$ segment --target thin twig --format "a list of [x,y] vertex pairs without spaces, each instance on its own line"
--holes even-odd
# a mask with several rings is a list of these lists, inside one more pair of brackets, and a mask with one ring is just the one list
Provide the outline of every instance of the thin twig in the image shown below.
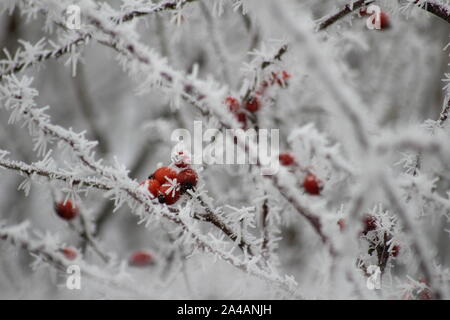
[[444,4],[445,3],[439,3],[433,0],[424,1],[422,0],[416,0],[414,3],[420,8],[442,19],[448,23],[450,23],[450,10],[449,6]]
[[380,180],[382,188],[393,207],[396,213],[399,217],[401,221],[406,234],[409,234],[409,238],[411,242],[411,246],[417,257],[419,262],[419,266],[424,276],[430,283],[430,287],[433,292],[436,299],[442,299],[442,294],[433,275],[432,268],[430,265],[430,260],[428,257],[427,251],[420,241],[421,237],[414,224],[410,219],[405,209],[401,203],[397,194],[392,185],[392,181],[389,181],[385,175],[383,175]]
[[93,101],[89,93],[89,87],[86,83],[87,79],[84,66],[81,63],[77,68],[77,73],[76,77],[73,77],[73,82],[77,92],[77,96],[79,100],[80,109],[87,123],[88,123],[94,140],[98,141],[98,147],[101,154],[106,155],[109,151],[108,142],[101,129],[98,125],[97,117],[95,115],[95,106]]
[[359,0],[350,4],[346,4],[344,7],[334,14],[331,15],[323,21],[317,26],[317,30],[320,31],[324,30],[344,17],[362,7],[369,5],[375,1],[372,0]]

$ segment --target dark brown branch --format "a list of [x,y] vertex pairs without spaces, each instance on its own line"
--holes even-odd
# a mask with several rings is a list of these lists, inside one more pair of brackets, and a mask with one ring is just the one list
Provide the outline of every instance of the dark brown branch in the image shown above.
[[322,31],[346,16],[351,13],[362,7],[369,5],[375,1],[372,0],[359,0],[355,2],[354,1],[353,5],[349,4],[345,5],[345,7],[341,9],[336,13],[332,15],[328,18],[319,24],[317,28],[318,31]]
[[269,239],[268,222],[269,208],[267,199],[265,199],[262,206],[262,225],[263,235],[262,250],[262,254],[266,256],[266,259],[268,256],[268,247]]
[[288,47],[287,45],[283,45],[277,52],[274,56],[272,60],[268,61],[264,61],[261,65],[261,69],[265,69],[266,68],[274,63],[274,61],[281,61],[282,57],[287,51]]

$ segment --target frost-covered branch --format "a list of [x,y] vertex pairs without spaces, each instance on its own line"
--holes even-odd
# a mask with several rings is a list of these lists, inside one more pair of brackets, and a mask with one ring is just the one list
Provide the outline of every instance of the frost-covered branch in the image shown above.
[[82,275],[86,276],[95,281],[105,284],[105,285],[124,289],[134,294],[146,296],[147,294],[144,290],[135,285],[129,285],[129,279],[125,270],[106,270],[93,265],[89,265],[82,258],[76,257],[74,261],[71,257],[67,257],[64,253],[64,247],[55,236],[48,234],[44,234],[30,228],[30,223],[26,221],[18,225],[8,226],[0,223],[0,239],[25,250],[35,257],[37,263],[44,263],[49,265],[61,272],[65,274],[70,266],[75,264],[79,267]]
[[[57,59],[64,55],[75,52],[75,49],[88,44],[92,37],[91,32],[81,31],[69,35],[69,39],[62,44],[50,43],[53,47],[52,49],[44,49],[44,39],[41,40],[33,46],[27,42],[22,41],[24,48],[16,52],[13,58],[7,51],[7,59],[0,62],[2,66],[0,69],[0,82],[6,76],[18,73],[31,66],[33,66],[50,59]],[[116,23],[120,23],[129,22],[136,18],[168,10],[176,10],[180,9],[189,3],[198,0],[185,0],[181,1],[171,0],[167,0],[151,6],[144,6],[140,8],[132,8],[124,7],[119,14],[107,18]],[[35,10],[42,11],[45,15],[47,12],[36,4],[29,4],[25,3],[24,6],[28,5],[35,6]],[[63,27],[62,21],[55,21],[56,25]],[[17,1],[22,3],[22,0]]]
[[187,4],[192,2],[196,2],[198,0],[180,0],[182,1],[174,0],[163,0],[156,4],[148,6],[144,6],[140,8],[133,9],[128,12],[121,15],[120,17],[116,18],[117,21],[122,22],[127,22],[137,17],[145,16],[151,14],[171,10],[178,10],[182,8]]
[[[317,30],[321,31],[326,29],[335,23],[339,21],[355,11],[371,4],[376,3],[376,0],[358,0],[350,2],[348,5],[347,3],[341,10],[340,8],[337,12],[321,18],[317,26]],[[450,23],[450,8],[449,4],[441,0],[407,0],[409,6],[416,6]]]
[[450,7],[449,3],[444,1],[445,0],[408,0],[408,1],[412,6],[416,6],[440,18],[449,23],[450,23]]
[[374,0],[356,0],[358,1],[353,1],[346,5],[341,9],[340,9],[335,13],[329,15],[320,19],[321,20],[317,26],[317,30],[320,31],[324,30],[331,26],[333,24],[337,22],[341,19],[345,17],[349,14],[359,9],[369,5],[375,2]]
[[433,269],[431,265],[431,260],[427,251],[427,245],[424,243],[423,238],[416,228],[415,223],[411,221],[410,216],[400,201],[400,197],[397,192],[393,187],[393,181],[384,176],[381,179],[382,186],[387,197],[393,206],[402,223],[402,224],[412,243],[412,247],[419,260],[419,266],[425,278],[430,282],[430,286],[434,294],[436,299],[444,298],[439,286],[433,275]]
[[[447,297],[450,281],[447,265],[448,223],[450,218],[448,122],[450,103],[446,84],[442,110],[432,109],[443,100],[432,91],[446,61],[439,61],[439,37],[427,37],[423,29],[432,24],[445,37],[445,22],[422,20],[424,10],[445,19],[446,1],[411,1],[341,0],[335,12],[333,1],[262,1],[128,0],[101,2],[90,0],[10,0],[1,5],[6,10],[13,10],[36,27],[32,34],[21,24],[21,38],[42,40],[31,43],[21,40],[15,55],[6,51],[0,66],[0,111],[8,115],[1,117],[0,138],[4,151],[0,150],[0,170],[18,173],[2,175],[3,219],[25,221],[29,218],[49,230],[64,228],[64,237],[75,240],[80,248],[75,262],[111,289],[124,283],[110,275],[129,274],[146,290],[131,293],[145,297],[204,298],[291,297],[331,298],[434,299]],[[24,235],[0,224],[0,239],[28,250],[45,264],[64,272],[64,256],[58,257],[65,245],[32,231]],[[233,148],[234,156],[245,156],[245,166],[190,162],[188,153],[198,152],[191,140],[201,141],[204,161],[206,149],[222,143]],[[74,78],[75,90],[67,90],[67,74],[52,64],[34,80],[29,75],[42,65],[65,57],[74,74],[81,61],[90,79]],[[371,32],[364,26],[366,5],[377,4],[393,22],[388,30]],[[266,155],[253,153],[264,147],[260,129],[277,130],[270,143],[279,136],[279,153],[269,155],[280,162],[267,176]],[[176,127],[191,132],[187,154],[171,148]],[[65,23],[72,3],[80,8],[81,28],[72,31]],[[381,290],[366,290],[375,267],[380,271]],[[16,36],[3,33],[4,46],[13,52],[17,45]],[[13,283],[7,269],[0,268],[0,286]],[[192,135],[192,121],[202,120],[202,136]],[[409,20],[396,15],[418,7]],[[319,12],[334,12],[315,22],[310,19]],[[89,140],[79,128],[88,128],[97,142]],[[352,27],[338,28],[338,22],[352,19]],[[329,30],[335,26],[340,32],[327,34],[315,32]],[[260,279],[268,283],[271,290],[261,290]],[[210,141],[205,136],[205,129],[216,132]],[[440,110],[438,118],[420,122]],[[95,101],[95,114],[92,109],[88,92]],[[211,279],[219,280],[214,288],[208,285]],[[50,111],[43,100],[57,106]],[[71,108],[82,101],[84,109]],[[136,223],[145,227],[145,233],[136,228]],[[22,262],[6,259],[5,265]],[[79,293],[92,297],[92,291]]]
[[82,178],[78,174],[68,173],[61,171],[51,170],[46,167],[34,164],[35,165],[29,165],[20,161],[14,161],[5,159],[0,157],[0,167],[6,169],[13,170],[18,172],[22,175],[29,177],[44,177],[48,181],[53,180],[60,181],[66,183],[70,187],[88,187],[106,191],[110,190],[114,187],[107,183],[101,181],[100,179],[88,177]]
[[33,47],[29,43],[23,42],[24,48],[17,51],[13,58],[7,53],[8,59],[0,62],[2,66],[0,69],[0,81],[4,79],[7,76],[18,73],[31,66],[34,66],[40,63],[53,58],[57,59],[66,54],[73,52],[74,48],[84,44],[88,44],[90,36],[86,34],[85,36],[77,38],[59,46],[54,44],[55,48],[51,49],[44,49],[43,46],[44,45],[43,40],[39,41],[34,47],[34,53],[29,49]]
[[[39,137],[35,144],[45,151],[47,146],[43,139],[48,138],[55,139],[67,145],[85,168],[92,174],[96,174],[112,185],[110,191],[114,196],[117,207],[124,202],[138,203],[147,214],[156,213],[178,225],[186,232],[192,232],[183,220],[167,207],[158,207],[151,201],[149,196],[138,184],[127,177],[127,172],[122,168],[106,167],[96,160],[91,150],[96,145],[86,140],[83,136],[50,123],[48,117],[44,114],[42,109],[35,109],[33,99],[36,93],[27,86],[31,83],[26,77],[21,81],[13,76],[7,79],[6,84],[2,89],[2,98],[5,102],[5,107],[12,112],[12,123],[23,119],[28,126],[31,135]],[[240,269],[244,268],[243,263],[239,263],[210,245],[202,242],[201,238],[193,234],[199,246],[208,251],[226,257],[225,261],[233,261]],[[207,221],[215,225],[228,236],[236,240],[234,233],[212,214],[206,215]],[[5,167],[27,173],[38,173],[44,176],[52,176],[52,172],[40,171],[30,167],[5,163]],[[246,272],[256,272],[249,267],[245,267]],[[129,204],[134,208],[134,204]],[[266,277],[269,281],[271,277]],[[62,176],[56,176],[62,179]]]

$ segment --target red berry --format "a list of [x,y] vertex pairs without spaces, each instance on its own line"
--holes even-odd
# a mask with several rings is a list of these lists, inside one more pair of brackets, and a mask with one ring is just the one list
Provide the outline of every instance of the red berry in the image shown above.
[[169,180],[171,180],[175,179],[177,176],[177,172],[173,169],[169,167],[162,167],[158,169],[157,169],[151,177],[148,178],[152,179],[151,178],[158,180],[159,183],[162,184],[167,183],[169,178]]
[[236,114],[236,117],[237,121],[241,123],[242,125],[242,127],[244,130],[247,126],[247,117],[246,113],[241,111]]
[[58,216],[63,219],[67,220],[71,220],[78,216],[78,208],[72,204],[71,200],[67,200],[64,204],[64,202],[59,202],[55,204],[54,208]]
[[149,252],[142,250],[140,250],[133,253],[129,260],[129,264],[132,266],[139,267],[144,267],[153,264],[154,262],[153,256]]
[[391,254],[393,257],[397,257],[399,255],[400,251],[400,245],[394,245],[392,249]]
[[141,183],[141,185],[147,183],[148,189],[149,192],[155,197],[157,197],[159,193],[159,189],[161,186],[160,182],[158,180],[154,179],[149,179]]
[[390,20],[389,16],[386,12],[382,11],[380,13],[380,18],[379,16],[380,22],[380,28],[382,29],[386,29],[390,27]]
[[61,250],[66,259],[71,260],[75,260],[77,257],[77,251],[74,249],[70,247],[66,247]]
[[[389,16],[386,12],[382,11],[379,13],[379,17],[373,16],[374,21],[378,21],[376,20],[379,19],[380,25],[380,30],[386,29],[390,27],[390,20]],[[370,15],[367,11],[367,8],[364,8],[360,9],[359,13],[361,17],[374,15],[377,13],[370,13]]]
[[168,184],[163,184],[159,190],[159,194],[158,199],[160,203],[164,203],[168,205],[171,205],[177,202],[180,197],[181,194],[179,190],[173,190],[173,186],[172,186]]
[[367,232],[375,230],[377,227],[376,223],[376,219],[374,216],[369,214],[365,214],[363,220],[364,228],[363,233],[366,234]]
[[197,184],[198,180],[198,176],[196,172],[192,169],[186,169],[181,171],[178,175],[177,180],[180,183],[181,187],[181,192],[184,192],[195,187]]
[[225,99],[225,103],[226,103],[230,111],[234,113],[237,112],[240,106],[240,104],[238,100],[235,98],[230,96]]
[[251,97],[247,100],[246,104],[246,108],[248,111],[253,113],[258,111],[260,109],[261,105],[259,99],[256,97]]
[[279,156],[279,160],[282,165],[285,166],[290,166],[294,164],[295,163],[295,159],[293,155],[290,153],[281,153]]
[[319,195],[322,189],[322,183],[314,174],[310,173],[305,177],[303,184],[303,186],[306,192],[312,195]]
[[341,218],[342,219],[339,219],[337,223],[339,226],[340,231],[342,232],[344,231],[346,226],[345,224],[345,220]]

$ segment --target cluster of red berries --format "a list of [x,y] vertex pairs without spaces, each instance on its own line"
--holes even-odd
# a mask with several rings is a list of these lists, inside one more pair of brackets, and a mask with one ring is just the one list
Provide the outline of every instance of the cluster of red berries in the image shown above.
[[267,88],[276,84],[282,87],[286,87],[288,83],[287,81],[291,76],[287,71],[283,71],[280,73],[272,72],[270,79],[262,81],[259,87],[254,94],[250,94],[245,100],[243,104],[238,100],[234,97],[230,96],[225,99],[225,103],[231,113],[233,113],[237,120],[237,121],[241,123],[243,129],[247,129],[247,112],[254,113],[260,110],[262,105],[261,98],[264,94]]
[[172,205],[178,201],[182,194],[191,189],[195,188],[198,182],[198,176],[195,170],[191,168],[187,168],[189,164],[184,161],[175,162],[175,167],[182,170],[178,171],[173,168],[165,166],[158,169],[145,181],[141,183],[141,185],[146,184],[149,192],[155,197],[157,198],[160,203],[164,203],[168,205]]
[[[380,30],[384,30],[390,28],[391,24],[389,15],[384,11],[381,11],[379,14]],[[367,8],[362,8],[361,10],[360,8],[359,15],[362,17],[372,16],[367,12]]]
[[154,259],[153,255],[149,252],[145,250],[138,250],[131,255],[128,262],[130,266],[139,267],[145,267],[154,264]]
[[[311,195],[320,195],[321,192],[323,188],[323,182],[319,179],[318,179],[316,175],[310,172],[308,172],[303,181],[303,187],[306,193],[310,194]],[[281,153],[279,156],[279,160],[281,164],[281,165],[289,167],[290,166],[295,166],[298,164],[297,163],[294,156],[290,153]]]
[[72,201],[68,200],[66,202],[62,201],[58,202],[54,205],[54,209],[56,213],[61,219],[68,220],[72,220],[78,216],[79,215],[79,211],[78,207],[73,204]]

